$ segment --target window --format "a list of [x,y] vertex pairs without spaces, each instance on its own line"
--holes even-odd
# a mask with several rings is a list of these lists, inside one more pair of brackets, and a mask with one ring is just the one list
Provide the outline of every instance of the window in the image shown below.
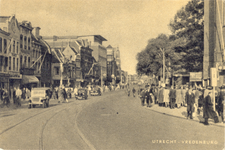
[[17,57],[17,63],[16,61],[17,68],[16,66],[17,70],[18,72],[19,70],[19,66],[18,62],[19,64],[19,59]]
[[18,55],[19,52],[18,47],[19,43],[18,41],[17,44],[16,49]]
[[55,75],[59,75],[59,67],[54,67],[55,71]]
[[6,55],[7,51],[7,41],[8,40],[4,39],[4,52]]
[[23,46],[23,35],[20,35],[20,47],[22,50]]
[[27,65],[27,57],[25,55],[24,60],[24,67],[28,66]]
[[27,47],[27,38],[28,37],[24,36],[24,49],[28,48]]
[[2,38],[0,36],[0,53],[2,53]]
[[15,71],[15,57],[13,57],[13,71]]
[[21,54],[20,59],[20,68],[22,68],[23,60],[23,56]]
[[13,53],[15,53],[15,41],[13,41]]
[[30,69],[30,57],[28,57],[28,66]]
[[30,38],[28,38],[28,50],[30,50]]
[[9,70],[11,70],[11,57],[9,57]]

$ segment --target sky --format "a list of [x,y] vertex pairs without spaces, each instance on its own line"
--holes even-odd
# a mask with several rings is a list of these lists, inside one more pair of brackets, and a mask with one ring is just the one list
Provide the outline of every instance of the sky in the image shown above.
[[177,11],[187,4],[189,0],[0,0],[0,16],[10,16],[15,14],[18,21],[21,22],[25,20],[31,22],[32,26],[41,28],[40,32],[41,36],[51,36],[55,35],[59,36],[70,35],[102,35],[107,41],[103,42],[104,47],[110,45],[113,47],[119,47],[121,60],[121,68],[129,74],[136,74],[136,66],[137,62],[136,57],[137,53],[143,50],[146,46],[149,39],[157,37],[160,33],[171,34],[168,25],[171,19],[173,19]]

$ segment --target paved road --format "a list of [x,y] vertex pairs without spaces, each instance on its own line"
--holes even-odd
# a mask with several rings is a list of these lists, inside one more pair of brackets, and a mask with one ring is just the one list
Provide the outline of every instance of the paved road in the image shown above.
[[[86,149],[140,149],[223,149],[224,133],[224,128],[213,126],[205,126],[196,122],[184,119],[164,115],[160,113],[154,112],[149,109],[144,108],[140,106],[140,99],[126,96],[124,91],[113,91],[111,92],[105,93],[100,97],[91,97],[87,100],[79,101],[73,99],[69,100],[69,103],[58,104],[57,101],[51,101],[49,108],[38,108],[30,109],[24,108],[7,111],[0,111],[0,148],[5,149],[77,149],[81,150]],[[207,141],[213,141],[215,144],[182,144],[182,142],[186,142],[186,140]]]
[[173,149],[188,149],[192,150],[196,149],[209,150],[215,149],[222,150],[224,147],[224,128],[215,126],[205,126],[195,121],[169,116],[146,109],[146,107],[142,107],[138,98],[129,97],[124,94],[124,92],[111,92],[102,100],[87,107],[80,112],[77,122],[79,128],[86,138],[92,145],[95,149],[102,150],[108,149],[112,150],[125,149],[132,149],[136,150],[141,149]]
[[88,100],[81,101],[73,99],[69,99],[69,103],[64,103],[58,104],[56,100],[50,101],[50,108],[45,108],[37,107],[33,109],[28,109],[24,105],[23,108],[7,111],[0,111],[0,148],[5,149],[76,149],[90,149],[86,142],[79,133],[79,130],[76,126],[76,118],[79,111],[84,107],[94,102],[93,100],[98,98],[91,98]]

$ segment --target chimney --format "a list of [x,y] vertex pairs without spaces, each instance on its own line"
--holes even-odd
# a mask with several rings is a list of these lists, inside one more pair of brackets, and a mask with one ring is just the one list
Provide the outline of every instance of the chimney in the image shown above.
[[40,35],[40,29],[42,28],[38,27],[35,27],[34,30],[35,33],[33,34],[37,37],[41,36]]

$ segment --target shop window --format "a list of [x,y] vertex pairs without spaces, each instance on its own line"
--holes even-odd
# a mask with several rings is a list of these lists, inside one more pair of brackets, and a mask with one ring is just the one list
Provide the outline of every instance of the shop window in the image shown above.
[[13,57],[13,71],[17,70],[15,68],[15,57]]
[[9,70],[11,70],[11,57],[9,57]]

